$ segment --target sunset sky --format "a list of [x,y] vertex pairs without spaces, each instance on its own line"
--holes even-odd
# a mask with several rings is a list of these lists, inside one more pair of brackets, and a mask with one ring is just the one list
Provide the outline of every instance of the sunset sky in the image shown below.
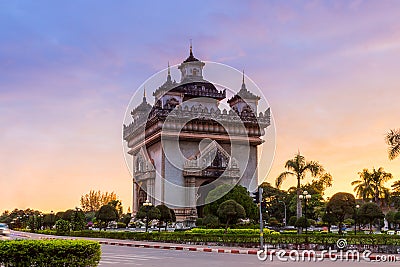
[[[245,69],[248,76],[259,86],[271,105],[276,125],[276,157],[271,171],[266,180],[272,183],[280,172],[284,171],[284,162],[300,150],[309,160],[318,160],[334,177],[334,186],[328,190],[327,195],[340,191],[353,192],[350,182],[358,178],[358,172],[365,168],[381,167],[395,175],[393,181],[400,179],[400,158],[389,162],[384,136],[389,129],[400,128],[400,1],[148,1],[0,1],[0,212],[16,208],[32,208],[48,212],[73,208],[79,205],[80,196],[90,190],[114,191],[121,199],[125,208],[132,205],[131,178],[124,161],[121,134],[125,110],[131,97],[142,83],[152,75],[166,67],[168,61],[173,65],[181,63],[188,55],[189,40],[193,39],[194,53],[197,58],[226,64],[238,69]],[[282,184],[286,188],[295,184],[294,178]]]

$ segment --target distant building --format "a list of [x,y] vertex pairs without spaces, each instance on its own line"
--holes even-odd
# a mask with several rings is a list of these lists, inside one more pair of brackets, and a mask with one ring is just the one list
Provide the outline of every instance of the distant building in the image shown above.
[[147,199],[155,205],[164,204],[174,209],[178,220],[185,220],[203,216],[202,208],[208,191],[223,183],[232,184],[239,184],[249,188],[252,183],[257,183],[257,148],[263,141],[260,137],[264,135],[264,129],[270,125],[270,114],[269,109],[257,115],[257,108],[260,97],[248,91],[245,84],[244,75],[240,91],[226,102],[231,106],[229,111],[219,109],[219,103],[226,98],[226,91],[217,89],[214,85],[203,78],[204,63],[193,56],[192,47],[189,56],[178,67],[181,72],[181,79],[179,83],[172,80],[169,68],[165,83],[153,92],[155,105],[149,104],[144,93],[142,103],[131,111],[133,122],[128,125],[124,125],[123,136],[129,148],[129,153],[132,157],[133,171],[133,215],[137,212],[142,203]]

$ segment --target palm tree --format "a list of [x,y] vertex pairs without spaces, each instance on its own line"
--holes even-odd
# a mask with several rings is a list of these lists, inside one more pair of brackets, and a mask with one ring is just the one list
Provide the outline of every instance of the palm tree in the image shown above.
[[384,184],[388,181],[393,178],[392,174],[390,173],[385,172],[381,166],[378,170],[373,169],[373,171],[371,174],[375,193],[374,195],[375,203],[380,204],[379,201],[381,199],[387,199],[390,194],[389,189],[384,186]]
[[399,195],[400,193],[400,180],[396,181],[395,181],[391,187],[392,187],[393,192],[395,195]]
[[363,198],[363,200],[373,199],[375,203],[382,206],[383,202],[382,200],[387,200],[389,193],[389,189],[384,186],[386,182],[393,178],[392,174],[384,171],[382,167],[378,169],[373,168],[372,172],[365,168],[362,172],[359,172],[360,180],[353,181],[351,184],[357,186],[353,189],[357,194],[357,196]]
[[386,141],[389,146],[388,151],[390,161],[391,160],[395,159],[396,157],[400,155],[400,129],[393,129],[388,132],[386,136]]
[[359,172],[360,178],[359,180],[352,181],[350,185],[355,186],[353,191],[356,193],[357,197],[361,198],[365,201],[369,201],[368,200],[373,198],[374,194],[371,178],[367,169],[364,169],[363,172]]
[[300,218],[302,215],[302,209],[301,202],[299,197],[301,193],[301,180],[304,179],[307,172],[310,172],[313,177],[316,177],[324,172],[323,168],[318,162],[314,161],[306,161],[304,156],[302,156],[299,151],[293,159],[288,160],[285,164],[285,168],[288,170],[280,174],[276,179],[275,184],[278,189],[284,180],[289,176],[295,176],[297,179],[297,218]]

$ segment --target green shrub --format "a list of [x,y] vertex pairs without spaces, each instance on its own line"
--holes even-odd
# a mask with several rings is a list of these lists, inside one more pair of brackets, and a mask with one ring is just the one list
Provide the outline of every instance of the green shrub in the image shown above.
[[219,220],[217,216],[210,214],[208,214],[208,215],[204,217],[202,222],[204,226],[207,226],[209,228],[215,228],[219,226]]
[[285,234],[297,234],[297,230],[283,230],[282,233]]
[[52,230],[46,229],[44,230],[40,230],[36,231],[37,233],[49,235],[57,235],[57,234],[56,230]]
[[125,228],[126,228],[126,224],[122,222],[117,222],[117,227],[118,229]]
[[68,235],[71,229],[71,223],[68,221],[61,219],[57,221],[55,227],[56,225],[56,231],[57,235]]
[[305,228],[310,226],[310,221],[303,216],[304,217],[300,217],[296,222],[295,225],[296,227],[300,227]]
[[203,226],[203,218],[197,218],[196,221],[196,226]]
[[268,223],[268,225],[273,226],[277,226],[279,225],[279,221],[274,217],[270,217],[272,218],[269,218]]
[[76,267],[97,266],[100,260],[101,254],[100,246],[98,242],[83,240],[10,240],[6,241],[0,241],[0,265],[11,266],[30,266],[53,267],[63,266]]

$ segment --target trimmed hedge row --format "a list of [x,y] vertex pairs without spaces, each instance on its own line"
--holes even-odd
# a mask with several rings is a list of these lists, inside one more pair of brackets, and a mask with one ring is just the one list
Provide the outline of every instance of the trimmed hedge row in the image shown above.
[[100,260],[101,254],[100,244],[98,242],[85,240],[8,240],[4,241],[0,241],[0,265],[9,266],[32,266],[55,267],[63,266],[76,267],[97,266]]
[[[207,234],[235,234],[255,235],[259,236],[259,229],[231,229],[229,227],[225,233],[225,229],[213,229],[197,228],[193,228],[193,229],[185,231],[185,233]],[[280,233],[270,229],[264,228],[263,233],[266,234],[280,234]]]
[[[121,232],[107,231],[96,231],[90,230],[70,232],[69,236],[117,239],[126,239],[138,241],[151,241],[177,243],[215,243],[227,245],[239,245],[248,247],[257,246],[259,239],[258,231],[244,234],[237,231],[238,229],[233,230],[224,235],[223,230],[219,234],[218,229],[212,230],[210,229],[203,233],[199,233],[194,229],[190,231],[176,232],[153,232],[149,233],[141,232],[131,232],[125,231]],[[345,238],[349,245],[373,245],[400,246],[400,236],[376,235],[347,235],[343,236],[336,234],[311,234],[307,235],[287,234],[274,234],[271,231],[271,234],[264,234],[264,243],[274,245],[288,245],[317,244],[327,246],[334,246],[338,239]],[[55,231],[51,232],[46,231],[46,234],[55,234]]]
[[371,245],[400,246],[400,236],[376,235],[367,235],[363,234],[355,235],[346,235],[344,236],[336,234],[305,235],[289,234],[282,235],[264,235],[264,239],[265,243],[270,244],[317,244],[329,246],[330,245],[335,245],[339,239],[345,239],[348,245]]
[[70,232],[69,236],[86,237],[102,238],[115,239],[126,239],[138,241],[152,241],[159,242],[182,243],[191,243],[196,244],[213,243],[226,244],[226,245],[239,243],[246,244],[256,244],[259,239],[258,235],[234,234],[202,234],[186,232],[153,232],[149,233],[141,232],[134,232],[90,231],[80,231],[78,232]]

